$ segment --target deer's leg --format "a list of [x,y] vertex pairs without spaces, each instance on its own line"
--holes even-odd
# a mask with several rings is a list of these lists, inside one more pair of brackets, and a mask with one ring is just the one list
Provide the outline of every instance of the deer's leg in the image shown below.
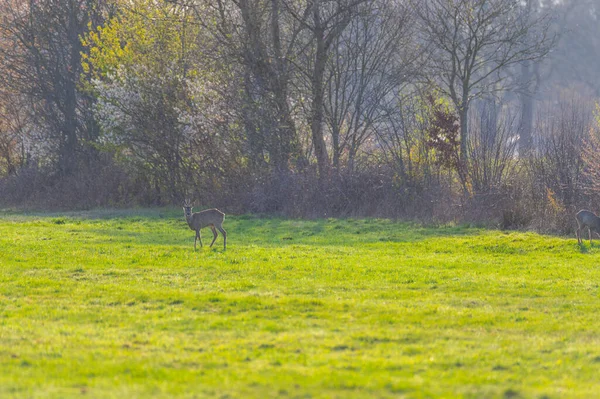
[[590,243],[591,246],[592,244],[592,236],[591,229],[588,225],[588,231]]
[[211,248],[217,238],[218,236],[218,234],[214,226],[211,226],[211,229],[213,233],[213,239],[210,245]]
[[221,233],[223,235],[224,241],[224,250],[226,250],[226,244],[227,236],[226,231],[221,227],[223,226],[217,226],[217,228]]
[[576,230],[576,235],[578,242],[578,244],[581,244],[581,237],[580,232],[581,234],[581,229],[579,226]]
[[201,232],[199,228],[196,233],[197,233],[197,238],[199,241],[202,248],[203,246],[203,245],[201,237]]

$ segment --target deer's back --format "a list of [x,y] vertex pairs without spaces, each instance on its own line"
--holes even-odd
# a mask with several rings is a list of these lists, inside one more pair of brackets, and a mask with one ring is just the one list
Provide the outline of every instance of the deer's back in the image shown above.
[[215,208],[209,209],[194,213],[193,213],[192,217],[192,221],[195,226],[202,227],[209,225],[219,225],[223,222],[225,215],[224,213]]
[[600,228],[600,218],[597,217],[593,212],[586,210],[581,210],[576,214],[576,218],[580,224],[587,226],[596,227]]

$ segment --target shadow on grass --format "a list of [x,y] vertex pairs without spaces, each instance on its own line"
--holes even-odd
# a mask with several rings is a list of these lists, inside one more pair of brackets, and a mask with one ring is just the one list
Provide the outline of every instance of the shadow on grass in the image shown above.
[[264,227],[270,230],[275,242],[280,245],[285,241],[290,244],[299,243],[321,244],[326,245],[333,243],[339,244],[348,243],[371,243],[388,242],[407,243],[421,241],[432,238],[471,236],[480,235],[483,230],[461,226],[424,227],[415,223],[400,222],[387,219],[323,219],[312,221],[305,221],[283,220],[276,219],[266,223]]
[[[478,236],[483,230],[473,228],[449,226],[435,228],[377,219],[347,219],[291,220],[284,219],[231,217],[224,222],[224,227],[228,233],[228,244],[238,246],[283,247],[297,245],[328,246],[354,246],[364,244],[389,243],[408,243],[422,241],[433,238]],[[193,244],[194,234],[182,220],[181,223],[172,223],[168,226],[162,225],[165,230],[161,231],[158,224],[156,230],[147,233],[122,230],[103,229],[94,231],[96,234],[122,237],[140,244],[157,245],[184,245]],[[212,241],[212,234],[208,228],[202,230],[203,241]],[[222,238],[220,234],[214,246],[222,245]]]
[[126,219],[130,218],[135,219],[141,218],[148,219],[159,219],[176,217],[181,213],[183,218],[183,213],[176,208],[143,208],[139,209],[99,209],[83,211],[66,211],[62,212],[56,211],[51,212],[43,211],[21,211],[6,209],[0,210],[0,219],[15,221],[25,221],[35,219],[47,219],[49,218],[71,220],[99,220]]
[[593,244],[590,244],[590,248],[586,247],[585,243],[584,242],[576,244],[579,246],[580,253],[585,254],[589,253],[589,251],[593,248]]
[[[273,218],[250,215],[230,216],[225,218],[224,227],[228,234],[228,244],[236,246],[283,247],[297,245],[326,246],[357,246],[363,244],[392,243],[408,243],[422,241],[432,238],[477,236],[485,230],[461,226],[425,227],[411,223],[393,221],[388,219],[322,219],[310,220]],[[74,223],[81,227],[81,231],[96,236],[94,242],[99,244],[120,242],[124,244],[174,246],[193,246],[194,233],[187,225],[183,216],[175,208],[165,209],[118,210],[102,210],[75,212],[64,214],[52,213],[15,215],[24,221],[37,219],[49,222],[58,229],[67,228]],[[205,244],[212,242],[211,229],[203,229],[202,234]],[[222,247],[223,240],[220,234],[212,248]],[[99,219],[103,220],[102,225],[91,223],[86,226],[85,220],[95,221]],[[12,219],[12,215],[6,218],[0,213],[0,219]]]

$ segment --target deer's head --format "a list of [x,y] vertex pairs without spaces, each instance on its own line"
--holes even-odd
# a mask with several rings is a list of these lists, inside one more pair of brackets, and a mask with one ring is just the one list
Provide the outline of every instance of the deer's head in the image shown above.
[[192,212],[193,206],[190,202],[189,200],[186,200],[183,205],[183,208],[186,219],[191,217],[192,216]]

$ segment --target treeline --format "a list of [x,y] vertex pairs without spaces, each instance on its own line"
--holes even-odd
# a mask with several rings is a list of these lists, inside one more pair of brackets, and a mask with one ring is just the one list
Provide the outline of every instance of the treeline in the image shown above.
[[0,203],[4,206],[58,208],[180,204],[187,198],[231,212],[274,213],[297,217],[366,216],[400,217],[428,221],[477,221],[507,227],[533,227],[541,230],[567,231],[575,209],[594,206],[598,177],[596,101],[600,93],[597,68],[600,51],[599,0],[538,1],[530,0],[120,0],[0,0]]

